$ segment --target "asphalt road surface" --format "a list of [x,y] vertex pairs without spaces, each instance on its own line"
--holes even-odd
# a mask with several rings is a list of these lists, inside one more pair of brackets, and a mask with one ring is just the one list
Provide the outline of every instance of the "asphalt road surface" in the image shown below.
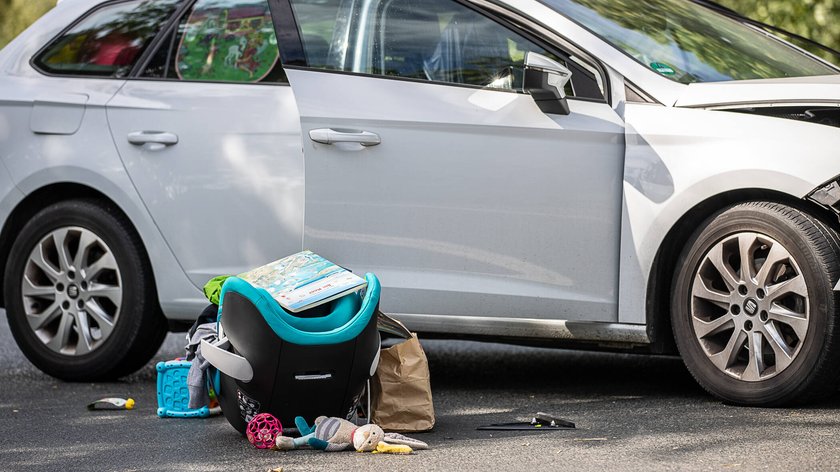
[[[64,383],[48,377],[30,365],[14,344],[4,316],[0,316],[0,467],[4,470],[62,471],[113,470],[221,471],[236,470],[265,471],[282,466],[284,471],[323,470],[513,471],[550,470],[598,471],[623,470],[840,470],[840,396],[803,409],[762,409],[727,406],[711,398],[696,385],[678,359],[537,349],[456,341],[424,341],[431,367],[437,424],[432,432],[414,436],[429,443],[432,449],[407,456],[309,451],[277,452],[256,450],[221,417],[206,419],[159,419],[156,414],[154,362],[180,356],[182,335],[171,334],[154,361],[135,374],[116,383]],[[577,430],[520,433],[477,431],[475,427],[490,423],[523,420],[538,411],[552,412],[577,423]],[[84,405],[104,396],[132,396],[138,403],[134,411],[88,412]]]

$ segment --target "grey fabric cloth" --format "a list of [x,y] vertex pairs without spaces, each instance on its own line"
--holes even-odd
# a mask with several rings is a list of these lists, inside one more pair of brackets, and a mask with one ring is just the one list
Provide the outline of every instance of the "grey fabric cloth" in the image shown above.
[[198,325],[188,340],[187,351],[195,354],[191,360],[190,368],[187,379],[187,384],[190,396],[188,408],[193,409],[202,407],[208,404],[209,400],[207,389],[207,370],[209,363],[203,356],[201,352],[201,340],[205,338],[209,342],[215,341],[218,335],[216,322],[210,322]]

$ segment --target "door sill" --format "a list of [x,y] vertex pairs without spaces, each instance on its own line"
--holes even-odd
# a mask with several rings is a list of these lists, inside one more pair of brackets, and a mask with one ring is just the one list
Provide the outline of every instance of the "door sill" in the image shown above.
[[388,314],[403,322],[412,331],[431,333],[476,336],[504,336],[502,337],[579,341],[610,342],[632,344],[651,344],[645,325],[618,323],[536,319],[496,317],[407,314]]

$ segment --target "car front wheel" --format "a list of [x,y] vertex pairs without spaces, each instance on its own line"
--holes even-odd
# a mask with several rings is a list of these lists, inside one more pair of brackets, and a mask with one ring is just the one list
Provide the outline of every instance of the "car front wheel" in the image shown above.
[[130,373],[145,364],[158,349],[166,333],[165,321],[157,310],[149,265],[135,232],[124,216],[110,207],[93,200],[78,200],[56,203],[39,212],[24,226],[13,245],[5,272],[4,289],[8,319],[13,336],[28,359],[47,374],[66,380],[89,380],[113,378]]
[[726,401],[746,405],[772,406],[813,400],[834,391],[840,370],[840,325],[837,321],[838,296],[834,289],[840,275],[840,249],[837,232],[807,213],[785,205],[763,202],[751,202],[734,206],[712,217],[694,234],[678,261],[671,306],[672,325],[678,349],[689,371],[706,390]]

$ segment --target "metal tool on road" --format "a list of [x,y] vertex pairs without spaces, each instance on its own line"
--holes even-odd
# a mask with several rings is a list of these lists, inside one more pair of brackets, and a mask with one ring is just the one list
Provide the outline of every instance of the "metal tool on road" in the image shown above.
[[553,416],[539,411],[530,422],[522,422],[500,423],[492,424],[478,427],[477,430],[510,431],[526,431],[549,430],[572,429],[576,428],[575,423],[568,420]]
[[87,410],[130,410],[134,408],[135,402],[133,398],[128,398],[126,399],[109,397],[111,398],[105,398],[92,402],[87,405]]

